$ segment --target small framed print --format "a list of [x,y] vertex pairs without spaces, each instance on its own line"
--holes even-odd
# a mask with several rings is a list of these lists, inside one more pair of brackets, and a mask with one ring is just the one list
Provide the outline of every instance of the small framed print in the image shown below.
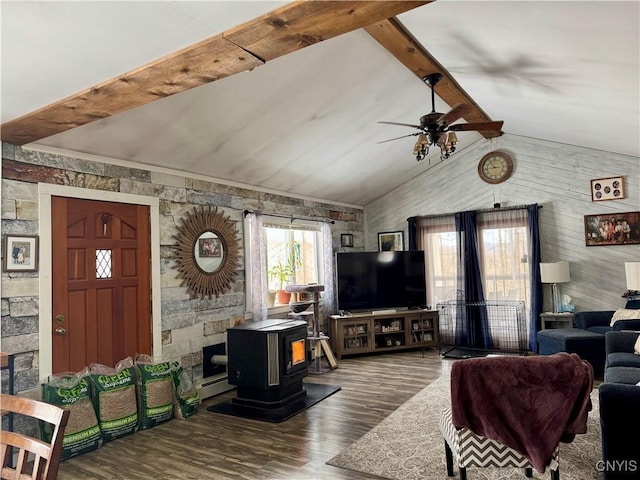
[[400,251],[404,250],[404,231],[395,231],[393,232],[382,232],[378,233],[378,247],[379,251]]
[[208,257],[219,258],[222,256],[222,252],[221,243],[219,238],[198,238],[199,257]]
[[5,234],[3,237],[3,272],[33,272],[37,271],[38,265],[38,236],[13,235]]
[[341,234],[341,246],[344,247],[353,247],[353,234]]
[[625,195],[623,177],[610,177],[608,178],[603,178],[591,180],[591,191],[592,201],[599,201],[623,199]]

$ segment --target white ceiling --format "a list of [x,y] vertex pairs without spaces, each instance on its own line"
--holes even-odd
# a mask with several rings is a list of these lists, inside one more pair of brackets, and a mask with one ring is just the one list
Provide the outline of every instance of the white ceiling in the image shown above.
[[[429,90],[418,78],[361,29],[277,58],[259,67],[38,141],[35,147],[54,147],[163,167],[302,196],[362,206],[440,162],[438,149],[432,149],[431,160],[418,162],[411,156],[415,137],[379,144],[383,140],[414,132],[404,127],[377,124],[379,120],[413,123],[431,110]],[[504,120],[503,132],[640,157],[640,2],[459,1],[440,0],[398,15],[398,19],[493,120]],[[288,2],[242,1],[190,2],[140,1],[10,2],[3,0],[0,5],[2,36],[2,67],[1,118],[6,122],[271,11]],[[458,152],[474,142],[490,142],[475,132],[460,132]],[[435,108],[443,113],[451,107],[438,100]]]

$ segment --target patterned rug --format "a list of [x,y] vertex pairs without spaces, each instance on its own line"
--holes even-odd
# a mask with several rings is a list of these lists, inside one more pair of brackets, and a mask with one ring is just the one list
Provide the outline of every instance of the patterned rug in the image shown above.
[[[370,474],[393,480],[440,480],[447,478],[444,451],[444,441],[438,426],[440,411],[450,405],[449,374],[445,374],[410,399],[366,434],[342,452],[327,462],[329,465]],[[603,478],[596,468],[597,463],[601,458],[601,447],[597,388],[591,394],[593,409],[589,412],[587,433],[579,436],[570,444],[560,443],[560,476],[562,480],[586,480]],[[468,467],[467,471],[469,480],[501,480],[526,478],[522,469],[508,468],[482,468]],[[534,470],[534,479],[549,479],[549,473],[542,474]],[[459,479],[457,467],[454,472]]]

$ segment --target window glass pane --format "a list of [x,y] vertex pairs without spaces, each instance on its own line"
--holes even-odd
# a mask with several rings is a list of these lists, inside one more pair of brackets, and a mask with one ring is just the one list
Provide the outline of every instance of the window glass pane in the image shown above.
[[101,279],[108,278],[112,277],[112,250],[96,250],[96,278]]
[[478,230],[479,248],[485,297],[488,300],[517,300],[524,301],[528,309],[530,290],[529,274],[530,266],[528,261],[529,241],[528,236],[527,213],[524,209],[489,212],[480,215],[478,221]]
[[[289,284],[319,283],[319,263],[318,230],[314,229],[286,227],[277,225],[270,225],[264,227],[268,291],[272,292],[280,290]],[[266,302],[269,292],[264,292]]]
[[446,300],[456,298],[456,278],[457,274],[456,247],[456,236],[455,232],[439,232],[426,234],[426,247],[425,251],[427,276],[427,295],[429,304],[433,305]]
[[527,231],[525,227],[510,227],[506,228],[498,228],[482,229],[480,249],[482,260],[484,294],[487,300],[527,300],[529,290],[528,274],[529,266],[527,260]]
[[440,216],[421,219],[418,224],[417,237],[417,247],[425,252],[426,285],[427,289],[427,304],[434,308],[440,302],[457,298],[457,245],[455,229],[455,220],[453,216]]

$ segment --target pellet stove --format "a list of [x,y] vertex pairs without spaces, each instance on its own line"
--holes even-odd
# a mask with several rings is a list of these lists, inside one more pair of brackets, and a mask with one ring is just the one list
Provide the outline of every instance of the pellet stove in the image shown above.
[[235,404],[258,409],[271,409],[283,407],[306,396],[302,381],[307,374],[308,365],[306,344],[307,330],[307,322],[298,320],[274,319],[240,325],[227,330],[227,340],[228,362],[227,369],[228,383],[237,386],[237,397],[232,400]]

